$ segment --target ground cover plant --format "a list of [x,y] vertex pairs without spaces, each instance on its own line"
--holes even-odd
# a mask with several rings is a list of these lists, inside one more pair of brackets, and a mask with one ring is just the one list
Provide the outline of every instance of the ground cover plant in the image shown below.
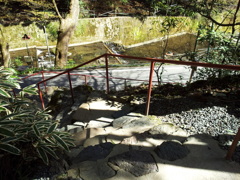
[[20,89],[20,82],[14,74],[17,73],[12,69],[5,69],[1,66],[0,71],[0,144],[0,173],[1,171],[0,179],[17,179],[31,176],[34,170],[33,171],[34,164],[42,164],[49,165],[53,159],[57,160],[59,155],[65,151],[68,151],[70,147],[74,145],[70,135],[65,132],[61,132],[57,130],[58,122],[52,120],[49,112],[39,109],[34,102],[26,96],[38,94],[35,87],[31,86],[26,87],[17,93],[17,89]]

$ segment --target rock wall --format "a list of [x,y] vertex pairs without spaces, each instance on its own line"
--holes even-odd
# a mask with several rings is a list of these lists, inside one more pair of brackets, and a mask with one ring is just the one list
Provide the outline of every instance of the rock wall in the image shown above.
[[[100,41],[109,41],[117,43],[124,45],[130,45],[147,41],[164,36],[163,30],[162,23],[166,17],[149,17],[142,21],[136,18],[130,17],[108,17],[106,18],[89,18],[79,19],[74,35],[71,40],[70,44],[77,43],[89,42]],[[35,24],[32,24],[26,27],[22,27],[21,25],[8,27],[4,27],[5,31],[5,37],[9,40],[11,49],[15,48],[26,47],[26,42],[28,46],[46,46],[46,38],[41,27],[40,27]],[[197,22],[184,17],[172,17],[179,20],[179,22],[176,27],[171,29],[170,34],[185,32],[193,33],[195,30]],[[58,21],[46,25],[48,36],[49,45],[55,45],[56,43],[58,27]],[[28,34],[31,38],[27,42],[21,39],[24,34]]]
[[[162,26],[162,22],[164,21],[164,17],[149,17],[142,21],[136,18],[128,17],[111,17],[107,18],[83,19],[79,19],[79,23],[75,32],[75,36],[72,40],[74,43],[77,40],[81,42],[88,41],[96,41],[98,40],[115,42],[124,45],[129,45],[143,42],[147,41],[164,36],[165,35],[162,31],[163,27]],[[187,32],[191,33],[194,32],[194,22],[187,18],[179,17],[173,17],[179,21],[176,27],[171,29],[170,34],[173,34],[183,32]]]

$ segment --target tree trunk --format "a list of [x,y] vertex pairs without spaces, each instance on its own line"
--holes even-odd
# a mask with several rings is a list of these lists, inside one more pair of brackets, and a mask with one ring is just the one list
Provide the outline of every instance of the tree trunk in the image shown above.
[[9,66],[10,59],[9,44],[7,43],[1,43],[0,45],[2,56],[2,62],[3,60],[2,65],[6,68],[10,67]]
[[75,29],[76,25],[78,21],[79,13],[79,1],[77,0],[71,0],[70,9],[69,14],[65,17],[67,18],[62,18],[59,13],[60,25],[58,33],[58,39],[56,47],[56,56],[55,61],[56,67],[58,67],[62,68],[66,65],[67,61],[68,45],[71,37]]
[[60,28],[59,28],[57,44],[56,49],[56,66],[62,68],[66,65],[67,60],[68,46],[70,39],[74,31],[75,26],[70,23],[69,22],[67,19],[62,19],[60,23]]
[[3,32],[2,28],[0,26],[0,50],[2,57],[2,63],[1,61],[0,65],[2,65],[6,68],[9,67],[10,57],[9,46],[8,42],[6,42]]

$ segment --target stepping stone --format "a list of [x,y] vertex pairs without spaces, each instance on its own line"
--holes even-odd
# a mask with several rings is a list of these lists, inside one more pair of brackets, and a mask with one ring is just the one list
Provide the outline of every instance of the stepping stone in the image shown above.
[[76,157],[74,163],[77,163],[85,161],[95,161],[100,159],[104,159],[105,157],[109,155],[112,150],[114,146],[112,143],[106,142],[108,143],[104,143],[97,145],[93,146],[89,146],[83,149]]
[[109,166],[105,160],[98,160],[97,163],[97,169],[98,175],[100,178],[102,180],[110,178],[116,175],[116,171],[115,171]]
[[136,177],[142,176],[150,173],[157,172],[158,172],[158,167],[156,164],[155,160],[150,152],[146,151],[132,150],[115,156],[114,157],[110,157],[108,161],[110,166],[114,169],[117,170],[122,169],[132,174]]
[[99,128],[109,126],[113,121],[113,119],[111,118],[102,117],[95,120],[92,120],[88,123],[87,128]]
[[85,147],[97,145],[102,143],[106,143],[106,136],[104,135],[100,135],[96,136],[92,138],[87,139],[84,143],[83,146]]
[[132,136],[137,133],[140,133],[146,130],[144,128],[143,130],[139,128],[129,128],[127,129],[118,129],[109,133],[107,136],[107,142],[114,142],[112,143],[116,144],[120,143],[123,139],[128,138]]
[[131,128],[142,128],[140,129],[145,128],[150,128],[154,126],[154,123],[147,118],[149,117],[142,117],[142,118],[131,120],[133,121],[127,122],[124,123],[122,128],[124,129]]
[[116,128],[120,128],[122,127],[127,123],[131,122],[133,120],[138,119],[142,117],[142,115],[135,113],[129,113],[129,114],[116,119],[113,121],[113,127]]
[[173,124],[169,123],[164,123],[153,127],[149,132],[151,135],[170,135],[174,133],[175,131],[176,133],[176,128]]
[[73,119],[74,121],[85,122],[90,122],[91,120],[95,120],[101,118],[112,118],[112,116],[115,112],[120,110],[121,109],[120,107],[112,106],[106,101],[104,100],[99,99],[96,101],[85,103],[84,103],[74,112],[72,120]]
[[74,141],[76,142],[73,142],[77,145],[83,145],[84,142],[88,139],[94,137],[98,135],[103,135],[107,133],[104,128],[88,128],[90,129],[85,129],[82,131],[74,134],[73,137]]
[[112,168],[107,165],[107,164],[108,163],[101,160],[96,161],[98,162],[90,161],[85,161],[79,164],[79,168],[77,170],[79,171],[73,171],[72,176],[73,178],[75,173],[75,177],[79,176],[85,180],[101,180],[110,178],[115,176],[116,174],[116,173]]
[[159,158],[171,161],[174,161],[178,159],[181,159],[185,157],[189,154],[189,151],[187,147],[183,145],[179,142],[175,141],[166,141],[161,144],[161,145],[156,147],[154,151],[155,151]]
[[71,125],[67,125],[67,131],[73,134],[75,133],[79,133],[79,132],[83,131],[83,127],[81,126]]

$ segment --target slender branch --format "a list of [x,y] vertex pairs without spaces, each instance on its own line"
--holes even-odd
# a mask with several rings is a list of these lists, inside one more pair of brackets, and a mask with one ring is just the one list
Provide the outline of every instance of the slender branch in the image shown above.
[[[226,16],[225,16],[221,22],[222,25],[227,18],[228,18],[229,14],[231,14],[231,12],[230,10]],[[217,31],[220,26],[216,26],[218,27],[214,30]]]
[[[239,10],[240,6],[240,0],[238,2],[238,3],[235,13],[233,17],[233,24],[235,24],[237,18],[237,14]],[[232,36],[234,34],[235,30],[235,26],[232,26]]]
[[3,38],[3,32],[2,27],[0,27],[0,31]]
[[197,12],[202,16],[210,20],[214,23],[218,25],[219,26],[235,26],[240,25],[240,22],[236,22],[237,18],[237,14],[240,8],[240,0],[238,2],[238,3],[235,14],[234,14],[233,18],[235,18],[236,19],[232,22],[234,23],[225,23],[219,22],[216,20],[211,16],[211,12],[213,8],[213,4],[217,1],[213,0],[212,1],[211,7],[210,8],[206,0],[203,2],[204,8],[203,10],[200,6],[199,8],[198,3],[197,5],[196,1],[193,1],[196,3],[192,4],[190,3],[192,2],[186,3],[185,1],[181,0],[180,3],[181,4],[187,9],[189,9],[195,12]]
[[199,14],[206,18],[210,20],[216,24],[220,26],[233,26],[240,25],[240,22],[230,23],[225,24],[221,23],[220,23],[214,19],[212,17],[199,12]]
[[59,11],[55,0],[52,0],[52,2],[54,6],[58,16],[60,19],[64,19],[63,18],[60,13]]

